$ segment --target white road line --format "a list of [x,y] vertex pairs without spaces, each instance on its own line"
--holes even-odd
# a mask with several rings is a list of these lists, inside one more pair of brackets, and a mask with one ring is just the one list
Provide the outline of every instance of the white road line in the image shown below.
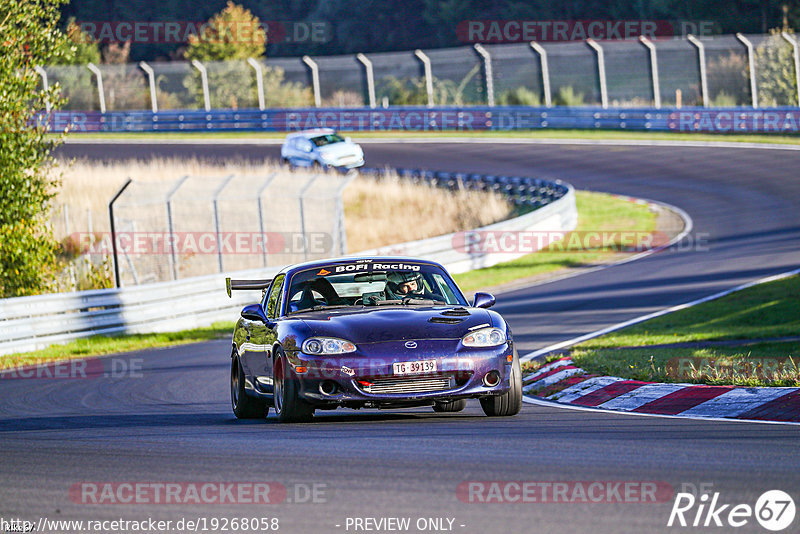
[[655,318],[711,301],[754,286],[783,279],[800,273],[800,268],[756,280],[698,299],[641,316],[586,334],[548,346],[519,357],[521,362],[529,361],[535,357],[578,344],[582,342],[617,330]]
[[681,415],[696,416],[729,417],[734,417],[782,396],[797,390],[799,388],[770,388],[766,387],[754,388],[742,388],[733,389],[714,398],[693,407],[681,413]]
[[600,389],[623,379],[616,377],[605,376],[587,379],[586,381],[578,383],[548,397],[547,399],[565,403],[569,403]]

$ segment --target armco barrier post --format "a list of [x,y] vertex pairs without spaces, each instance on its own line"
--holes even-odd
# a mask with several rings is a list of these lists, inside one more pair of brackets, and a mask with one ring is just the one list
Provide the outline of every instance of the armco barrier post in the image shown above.
[[752,104],[753,109],[758,109],[758,99],[755,60],[754,48],[752,44],[742,33],[737,33],[736,36],[739,41],[746,47],[748,60],[748,66]]
[[364,65],[367,84],[368,99],[370,108],[376,108],[376,101],[374,80],[373,67],[372,63],[364,54],[360,53],[355,58]]
[[608,102],[607,89],[605,65],[603,48],[593,39],[586,39],[586,43],[596,52],[597,64],[597,71],[600,90],[602,108],[608,108]]
[[[171,201],[173,196],[182,185],[189,177],[185,176],[178,180],[176,184],[168,193],[166,199],[166,211],[168,227],[168,235],[170,238],[170,243],[174,232],[174,226],[173,222]],[[177,280],[177,257],[174,244],[170,248],[169,261],[170,259],[170,266],[173,280]]]
[[485,85],[487,96],[487,102],[488,106],[493,107],[495,104],[494,98],[493,75],[491,56],[487,50],[479,43],[475,43],[474,48],[478,54],[482,57],[483,62]]
[[106,113],[106,104],[104,94],[103,82],[102,78],[102,74],[98,67],[92,63],[88,63],[87,68],[95,75],[97,82],[98,97],[99,101],[100,113]]
[[542,83],[544,98],[545,107],[552,107],[552,102],[550,80],[548,58],[546,50],[536,42],[532,41],[530,44],[531,48],[539,55]]
[[129,177],[126,181],[112,198],[109,202],[108,207],[110,227],[110,233],[112,249],[112,261],[114,273],[115,285],[117,288],[121,287],[117,248],[116,231],[113,209],[114,202],[120,197],[133,180]]
[[339,247],[339,255],[343,256],[347,254],[347,246],[345,220],[345,216],[343,200],[343,193],[346,188],[359,174],[354,171],[349,171],[342,185],[340,185],[336,192],[336,204],[335,227],[334,236],[335,234]]
[[643,35],[639,37],[641,43],[648,49],[650,62],[652,91],[655,109],[661,109],[661,100],[659,74],[657,56],[657,52],[655,44]]
[[797,94],[797,105],[800,106],[800,48],[797,41],[794,36],[786,32],[782,32],[782,36],[793,48],[794,69]]
[[151,107],[153,114],[158,112],[157,96],[155,76],[154,70],[144,61],[140,61],[139,65],[142,70],[147,74],[149,83],[149,87],[151,103]]
[[190,63],[201,73],[201,81],[203,93],[204,103],[204,108],[206,112],[211,111],[208,80],[207,71],[204,65],[200,61],[193,59]]
[[315,107],[321,107],[321,98],[319,76],[319,71],[317,63],[309,56],[305,55],[307,56],[303,56],[302,60],[309,68],[311,72],[312,80],[312,85],[314,97]]
[[708,107],[709,103],[706,64],[705,51],[703,43],[692,34],[688,34],[686,39],[696,47],[698,55],[702,103],[703,107]]
[[427,107],[434,107],[433,83],[431,63],[429,58],[422,50],[418,49],[414,51],[415,56],[420,60],[423,66],[426,85],[427,101]]
[[298,194],[299,208],[299,213],[300,217],[304,259],[308,260],[308,248],[306,232],[304,205],[304,197],[307,191],[310,187],[317,179],[320,175],[315,175],[305,184]]
[[257,88],[259,109],[263,111],[265,108],[264,86],[263,83],[263,72],[260,64],[253,58],[248,58],[247,61],[250,66],[254,69],[256,78],[256,84]]
[[[34,71],[41,77],[43,90],[46,92],[49,88],[49,83],[47,73],[43,67],[39,66],[35,66]],[[48,114],[51,110],[51,104],[49,99],[45,99],[45,109]]]

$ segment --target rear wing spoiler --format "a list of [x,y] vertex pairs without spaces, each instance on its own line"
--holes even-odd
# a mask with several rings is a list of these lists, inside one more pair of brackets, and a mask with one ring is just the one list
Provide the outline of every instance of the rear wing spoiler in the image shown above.
[[266,290],[272,281],[272,279],[261,279],[239,280],[228,278],[226,278],[226,290],[229,297],[232,297],[232,290]]

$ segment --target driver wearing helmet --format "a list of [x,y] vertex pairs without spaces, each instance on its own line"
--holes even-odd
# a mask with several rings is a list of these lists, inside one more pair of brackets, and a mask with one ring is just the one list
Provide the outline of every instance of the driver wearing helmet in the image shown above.
[[416,272],[389,272],[387,276],[386,291],[388,300],[401,300],[408,297],[420,298],[424,298],[424,288],[421,274]]

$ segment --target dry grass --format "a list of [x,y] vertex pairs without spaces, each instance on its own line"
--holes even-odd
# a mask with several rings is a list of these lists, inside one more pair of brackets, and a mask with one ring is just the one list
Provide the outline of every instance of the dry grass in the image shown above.
[[[346,190],[344,196],[348,249],[353,252],[472,228],[505,219],[512,213],[512,207],[499,195],[470,191],[451,192],[422,185],[416,185],[391,177],[378,181],[371,177],[358,177]],[[241,175],[263,176],[281,168],[270,162],[262,164],[233,160],[221,164],[195,159],[154,159],[105,162],[80,160],[60,166],[62,184],[54,203],[52,223],[55,236],[60,239],[73,232],[105,232],[109,230],[107,203],[128,177],[144,182],[171,182],[184,175],[218,177],[234,174]],[[294,171],[302,175],[306,171]]]

